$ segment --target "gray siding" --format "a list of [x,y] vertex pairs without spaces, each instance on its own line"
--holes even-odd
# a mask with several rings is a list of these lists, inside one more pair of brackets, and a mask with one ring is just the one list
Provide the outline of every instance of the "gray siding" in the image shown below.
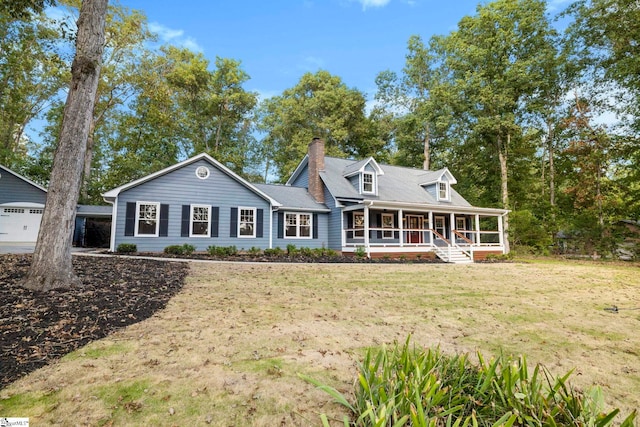
[[[194,245],[197,251],[205,251],[209,245],[228,246],[235,245],[239,250],[254,247],[264,249],[269,247],[269,236],[271,229],[269,221],[270,205],[268,201],[253,192],[205,160],[200,160],[123,192],[119,194],[118,199],[115,239],[115,249],[121,243],[132,243],[137,245],[138,251],[162,251],[166,246],[187,243]],[[153,202],[169,205],[168,226],[168,237],[145,237],[125,236],[124,233],[127,202],[138,202],[136,201]],[[219,207],[219,218],[218,237],[181,237],[182,205],[201,204]],[[248,207],[263,210],[263,238],[250,238],[230,237],[230,226],[231,208]],[[200,166],[207,166],[211,175],[204,181],[195,176],[195,170]]]
[[292,183],[291,185],[297,187],[309,188],[308,187],[308,165],[306,165],[302,170],[300,174],[297,177]]
[[46,200],[46,193],[40,189],[4,170],[0,168],[0,204],[15,202],[22,202],[39,203],[44,204]]
[[[292,244],[299,248],[305,247],[314,249],[319,248],[329,248],[328,243],[328,237],[329,231],[328,227],[329,221],[329,215],[326,213],[317,213],[318,227],[318,239],[308,238],[278,238],[279,223],[278,222],[278,212],[274,212],[273,215],[272,229],[274,230],[273,235],[273,247],[279,247],[282,249],[286,249],[287,245]],[[311,212],[295,211],[297,212],[315,214]],[[285,209],[283,212],[287,212]]]
[[325,205],[331,210],[328,221],[328,248],[338,251],[342,251],[342,234],[341,209],[335,205],[335,200],[325,186],[324,194],[325,200]]

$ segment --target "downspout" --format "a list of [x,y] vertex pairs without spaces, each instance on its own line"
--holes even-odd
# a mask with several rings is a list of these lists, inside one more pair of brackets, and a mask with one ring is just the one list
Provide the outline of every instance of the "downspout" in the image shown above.
[[273,212],[277,210],[277,208],[272,205],[271,206],[269,218],[269,243],[268,245],[269,249],[273,249]]
[[110,201],[103,197],[104,201],[112,205],[112,221],[111,226],[110,247],[110,251],[115,252],[116,225],[117,219],[117,208],[116,210],[118,196],[116,196],[115,201]]

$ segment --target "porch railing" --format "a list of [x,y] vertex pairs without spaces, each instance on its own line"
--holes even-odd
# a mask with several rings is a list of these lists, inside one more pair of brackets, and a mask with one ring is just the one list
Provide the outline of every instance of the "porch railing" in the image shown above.
[[[429,247],[437,246],[438,240],[448,246],[453,244],[461,248],[472,247],[500,246],[500,231],[492,231],[458,230],[453,230],[454,237],[451,241],[438,232],[432,229],[419,228],[415,229],[385,228],[373,227],[368,229],[369,235],[369,245],[383,247],[387,246],[396,247],[400,245],[410,247],[418,247],[422,246]],[[349,228],[343,230],[343,241],[347,247],[353,247],[362,246],[364,243],[365,232],[364,228]],[[400,233],[402,233],[402,244],[400,240]]]

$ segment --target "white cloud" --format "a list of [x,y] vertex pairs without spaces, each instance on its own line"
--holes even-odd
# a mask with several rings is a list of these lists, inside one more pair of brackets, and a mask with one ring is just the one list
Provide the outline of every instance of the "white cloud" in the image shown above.
[[363,10],[365,10],[368,8],[372,8],[383,7],[387,5],[391,0],[357,0],[362,6]]
[[149,30],[158,35],[159,40],[164,43],[169,43],[176,46],[183,47],[195,52],[202,52],[205,50],[197,42],[194,38],[190,37],[184,35],[184,30],[170,28],[155,22],[151,22],[149,25]]

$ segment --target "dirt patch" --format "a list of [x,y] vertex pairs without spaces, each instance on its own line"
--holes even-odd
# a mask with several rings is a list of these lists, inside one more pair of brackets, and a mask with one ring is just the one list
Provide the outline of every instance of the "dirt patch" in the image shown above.
[[20,287],[19,282],[27,274],[32,255],[0,255],[0,350],[0,388],[90,342],[104,337],[119,329],[148,318],[166,305],[167,301],[181,289],[188,270],[187,264],[139,259],[73,257],[74,272],[82,279],[83,286],[77,289],[35,292]]

